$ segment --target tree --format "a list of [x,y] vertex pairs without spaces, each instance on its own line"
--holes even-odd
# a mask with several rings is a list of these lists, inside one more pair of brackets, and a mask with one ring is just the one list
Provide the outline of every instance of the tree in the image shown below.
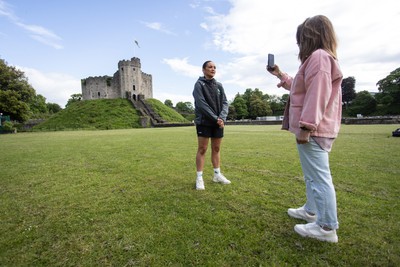
[[169,107],[172,108],[173,108],[173,104],[171,100],[168,99],[164,101],[164,104]]
[[0,59],[0,112],[6,115],[10,115],[11,120],[16,120],[20,122],[23,122],[29,119],[31,112],[29,106],[33,99],[36,94],[35,90],[32,87],[29,83],[23,72],[11,66],[8,66],[6,62],[2,59]]
[[[253,92],[254,91],[250,88],[247,88],[241,97],[245,100],[247,107],[248,109],[249,107],[250,99]],[[239,92],[238,95],[240,96]]]
[[242,97],[246,102],[247,108],[249,112],[250,108],[250,104],[252,97],[259,97],[261,100],[263,97],[263,93],[257,88],[256,87],[253,91],[251,88],[247,88],[245,92]]
[[256,94],[252,96],[250,101],[249,116],[251,119],[255,119],[257,117],[261,117],[265,116],[273,114],[272,113],[272,111],[267,102],[268,101],[263,100],[262,97],[258,97],[260,96]]
[[282,102],[282,103],[286,105],[287,101],[288,103],[289,98],[289,94],[283,94],[280,98]]
[[39,94],[35,96],[34,96],[31,101],[29,107],[33,114],[44,114],[48,113],[48,111],[46,103],[46,98]]
[[192,103],[190,102],[178,102],[176,105],[176,109],[179,113],[184,114],[190,114],[194,113],[194,108]]
[[268,102],[272,112],[272,115],[282,115],[284,111],[285,105],[287,101],[287,99],[289,95],[286,94],[286,99],[285,101],[284,96],[280,97],[276,95],[269,96]]
[[347,109],[348,104],[356,97],[355,85],[356,81],[354,77],[350,76],[352,77],[344,78],[342,81],[341,87],[342,89],[342,100],[345,105],[345,109]]
[[265,102],[261,99],[257,97],[255,97],[250,100],[249,116],[251,119],[255,119],[256,117],[265,116],[266,114]]
[[30,112],[28,104],[20,100],[21,98],[20,94],[16,91],[10,90],[6,90],[4,91],[0,91],[0,113],[2,113],[5,115],[9,115],[12,120],[15,120],[20,122],[24,122],[28,120],[30,116]]
[[246,102],[242,96],[238,93],[235,98],[231,105],[235,108],[236,116],[237,119],[243,119],[247,117],[248,115],[248,111],[247,107]]
[[367,91],[361,91],[356,94],[356,98],[353,100],[348,109],[348,112],[350,116],[356,116],[357,114],[368,115],[369,115],[376,111],[377,103],[374,97]]
[[263,94],[258,88],[254,89],[248,88],[243,95],[237,94],[234,100],[231,104],[235,107],[236,114],[238,119],[249,118],[253,119],[257,117],[264,116],[272,115],[275,111],[280,110],[279,113],[283,113],[284,107],[287,100],[280,98],[274,95]]
[[379,92],[377,95],[377,98],[380,104],[387,104],[386,112],[392,114],[400,114],[400,68],[398,68],[393,71],[386,77],[378,82],[377,84]]
[[82,94],[78,93],[79,94],[72,94],[70,99],[67,102],[67,103],[65,107],[67,107],[73,103],[78,102],[82,100]]
[[229,105],[229,107],[227,119],[230,120],[235,120],[237,117],[236,111],[234,106],[233,105]]
[[47,109],[50,114],[54,114],[62,110],[61,106],[56,103],[48,103],[46,104],[47,108]]

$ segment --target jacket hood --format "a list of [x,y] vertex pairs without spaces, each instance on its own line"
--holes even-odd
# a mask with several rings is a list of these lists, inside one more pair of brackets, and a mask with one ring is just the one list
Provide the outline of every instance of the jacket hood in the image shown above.
[[201,81],[207,83],[214,83],[217,81],[213,78],[211,79],[207,79],[203,76],[202,76],[198,78],[198,81]]

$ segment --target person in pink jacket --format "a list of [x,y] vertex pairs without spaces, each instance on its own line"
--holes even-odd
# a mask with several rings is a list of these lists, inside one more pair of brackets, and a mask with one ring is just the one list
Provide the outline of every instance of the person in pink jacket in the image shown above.
[[290,91],[289,101],[286,106],[282,128],[288,130],[294,134],[296,138],[298,152],[306,186],[306,203],[301,207],[296,209],[292,208],[288,209],[288,216],[307,221],[309,223],[295,225],[294,230],[302,236],[330,242],[339,242],[336,231],[339,226],[337,215],[336,196],[329,165],[329,155],[334,141],[338,134],[341,123],[341,105],[342,101],[341,84],[343,76],[338,63],[336,50],[337,46],[336,35],[332,24],[326,16],[318,15],[307,19],[298,26],[296,36],[299,52],[298,56],[301,63],[299,70],[294,78],[281,71],[278,65],[266,69],[281,80],[277,87],[282,87]]

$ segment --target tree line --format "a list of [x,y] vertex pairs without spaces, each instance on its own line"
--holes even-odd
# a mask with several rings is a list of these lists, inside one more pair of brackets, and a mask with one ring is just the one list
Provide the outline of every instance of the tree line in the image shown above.
[[357,114],[361,114],[365,116],[375,116],[396,115],[400,115],[400,68],[397,68],[386,77],[377,82],[378,89],[378,93],[372,94],[367,91],[356,92],[355,89],[356,80],[353,76],[343,79],[342,84],[342,92],[343,114],[352,117],[356,116]]
[[[398,68],[377,83],[379,93],[371,93],[367,91],[355,92],[356,79],[352,76],[343,79],[341,86],[342,90],[342,107],[344,117],[354,117],[360,114],[364,116],[373,116],[400,115],[400,68]],[[235,97],[229,104],[228,120],[255,119],[258,117],[273,116],[279,116],[283,115],[284,109],[290,94],[285,94],[281,96],[264,94],[257,88],[254,89],[248,88],[243,94],[237,93]],[[177,111],[187,117],[190,114],[194,113],[194,108],[191,102],[178,102],[175,108]],[[171,100],[167,100],[163,103],[174,108]]]
[[11,120],[23,123],[29,119],[42,118],[46,118],[62,109],[57,103],[47,103],[45,97],[36,93],[35,89],[30,85],[26,76],[22,71],[12,66],[10,66],[2,59],[0,59],[0,113],[4,115],[10,116]]
[[[11,120],[16,122],[23,123],[29,119],[42,118],[47,118],[53,114],[58,112],[63,109],[56,103],[47,103],[45,97],[36,93],[35,89],[30,85],[27,78],[23,72],[12,66],[8,66],[7,62],[0,58],[0,113],[4,115],[10,116]],[[381,115],[400,115],[400,68],[397,68],[386,77],[377,82],[379,92],[375,94],[365,91],[355,92],[356,79],[352,77],[343,78],[342,87],[343,116],[356,116],[358,113],[366,116]],[[260,89],[256,88],[255,89],[247,88],[243,94],[237,93],[233,100],[229,101],[229,120],[254,119],[258,117],[271,116],[278,116],[282,115],[289,95],[285,94],[281,96],[264,94]],[[172,100],[165,100],[164,104],[176,110],[189,120],[194,120],[194,108],[192,102],[178,102],[174,108]],[[81,100],[81,94],[73,94],[66,105],[67,108],[73,102]]]

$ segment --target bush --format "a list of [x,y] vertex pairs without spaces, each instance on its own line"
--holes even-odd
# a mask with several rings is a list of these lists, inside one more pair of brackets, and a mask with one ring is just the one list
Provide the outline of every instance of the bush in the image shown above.
[[9,132],[13,131],[14,130],[13,123],[9,121],[5,121],[4,123],[3,121],[2,127],[4,131]]

